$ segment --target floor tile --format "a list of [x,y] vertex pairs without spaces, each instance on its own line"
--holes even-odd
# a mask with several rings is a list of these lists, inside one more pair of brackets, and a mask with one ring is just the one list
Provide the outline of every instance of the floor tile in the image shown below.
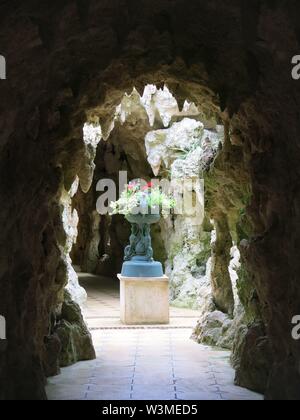
[[[128,400],[132,399],[149,401],[164,400],[262,400],[262,396],[239,387],[234,386],[234,371],[230,365],[230,352],[216,350],[208,346],[200,345],[191,340],[192,326],[197,322],[197,312],[183,309],[171,308],[171,327],[162,328],[127,328],[119,322],[119,291],[110,287],[111,282],[99,282],[99,277],[82,274],[80,277],[87,289],[89,297],[84,312],[92,331],[92,335],[97,353],[97,360],[84,362],[62,369],[61,375],[49,379],[46,389],[49,400]],[[186,328],[174,329],[173,326],[186,326]]]

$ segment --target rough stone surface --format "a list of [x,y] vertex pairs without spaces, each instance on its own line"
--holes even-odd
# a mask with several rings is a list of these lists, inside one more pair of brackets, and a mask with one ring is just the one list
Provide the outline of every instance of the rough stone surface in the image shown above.
[[207,266],[207,262],[210,256],[210,232],[203,232],[200,224],[193,225],[194,221],[188,218],[179,216],[173,225],[169,225],[167,222],[163,222],[162,233],[162,237],[165,241],[168,258],[166,262],[166,272],[170,279],[171,295],[172,303],[179,306],[203,309],[207,307],[205,300],[211,302],[212,298],[211,291],[210,274],[211,264]]
[[46,376],[51,377],[60,374],[60,356],[62,348],[62,342],[57,334],[52,334],[45,338],[46,356],[43,361],[43,368]]
[[59,319],[55,328],[55,331],[60,340],[62,347],[59,357],[60,366],[65,367],[80,361],[87,360],[93,360],[96,356],[93,345],[92,338],[84,322],[79,305],[72,300],[69,292],[65,291],[64,302],[62,306],[61,319]]
[[70,255],[73,246],[77,239],[78,233],[77,227],[79,219],[76,209],[72,209],[72,199],[76,193],[78,188],[78,181],[77,179],[69,192],[63,190],[60,201],[60,205],[62,209],[62,221],[64,234],[62,243],[59,246],[62,253],[62,258],[65,268],[66,284],[66,288],[69,292],[73,300],[81,306],[86,301],[87,295],[84,289],[79,284],[78,277],[73,267]]
[[231,320],[223,312],[217,311],[213,311],[215,312],[208,313],[204,319],[198,327],[199,331],[196,330],[196,335],[200,342],[205,343],[209,345],[220,345],[220,340],[223,334],[224,334],[231,324]]
[[[203,174],[204,169],[210,166],[215,156],[219,145],[223,139],[221,127],[216,125],[212,130],[205,129],[203,123],[189,118],[185,118],[178,122],[174,123],[168,128],[151,131],[146,135],[145,140],[148,161],[157,175],[161,172],[169,171],[169,179],[173,182],[185,180],[195,183],[193,188],[195,189],[193,201],[200,204],[198,213],[193,213],[193,202],[188,205],[185,200],[180,215],[175,215],[170,219],[161,223],[162,235],[167,253],[166,270],[170,280],[172,304],[201,309],[204,314],[211,302],[211,277],[206,271],[206,267],[211,251],[211,233],[212,227],[206,232],[201,219],[204,215],[203,191],[202,185],[198,183]],[[174,191],[176,199],[178,192],[175,185]],[[178,209],[180,199],[178,194]]]
[[250,389],[254,389],[259,392],[264,393],[268,382],[272,359],[271,349],[268,338],[265,335],[265,329],[263,325],[259,324],[252,324],[251,327],[240,326],[236,333],[234,355],[232,359],[233,365],[237,372],[235,379],[237,383],[241,383]]
[[230,257],[230,252],[232,245],[232,239],[229,230],[226,218],[224,215],[219,217],[214,220],[215,230],[215,237],[212,243],[212,271],[211,275],[213,295],[214,302],[217,308],[227,314],[233,315],[234,309],[234,299],[232,285],[229,271]]
[[[224,312],[219,311],[216,306],[212,288],[213,283],[212,279],[213,271],[213,267],[209,263],[209,274],[210,296],[211,302],[210,311],[207,310],[200,315],[197,326],[194,331],[193,338],[200,343],[204,343],[232,350],[236,339],[236,334],[238,334],[245,317],[245,311],[240,302],[236,285],[236,282],[238,278],[238,271],[240,267],[240,254],[236,246],[231,248],[231,258],[228,270],[230,277],[231,286],[234,296],[234,312],[230,315]],[[212,242],[214,243],[216,239],[215,231],[212,232]],[[226,263],[224,267],[226,268]]]

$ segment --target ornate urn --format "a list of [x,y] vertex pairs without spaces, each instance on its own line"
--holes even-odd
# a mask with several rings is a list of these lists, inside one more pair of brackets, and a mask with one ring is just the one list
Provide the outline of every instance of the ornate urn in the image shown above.
[[124,263],[122,269],[122,276],[127,277],[163,277],[163,272],[162,263],[153,261],[153,253],[151,237],[151,225],[159,222],[160,218],[160,214],[140,214],[130,214],[125,216],[127,220],[131,223],[131,229],[130,244],[125,249]]
[[132,278],[152,278],[163,277],[163,272],[162,263],[153,261],[153,251],[151,241],[151,225],[159,222],[161,215],[167,217],[171,209],[175,208],[175,202],[174,198],[164,193],[159,186],[155,186],[152,182],[146,183],[141,180],[136,180],[127,185],[121,195],[119,200],[110,204],[112,209],[112,214],[123,214],[127,220],[132,226],[131,230],[130,243],[125,249],[125,253],[121,276]]

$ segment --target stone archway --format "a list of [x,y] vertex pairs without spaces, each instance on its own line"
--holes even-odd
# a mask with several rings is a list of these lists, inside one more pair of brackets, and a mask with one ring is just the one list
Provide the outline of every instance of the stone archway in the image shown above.
[[220,1],[164,1],[100,2],[90,1],[87,7],[81,2],[69,1],[63,4],[51,3],[46,7],[31,0],[25,5],[5,4],[1,6],[2,25],[1,42],[8,64],[8,79],[1,84],[1,123],[2,136],[0,153],[1,187],[1,222],[0,308],[7,321],[8,347],[0,361],[1,382],[6,384],[0,392],[0,399],[45,399],[42,362],[46,351],[44,339],[48,332],[51,312],[64,285],[57,274],[61,258],[57,242],[61,226],[58,202],[62,184],[68,190],[78,174],[84,190],[89,186],[92,174],[87,171],[86,161],[92,157],[82,141],[81,127],[95,107],[105,122],[124,91],[129,91],[133,85],[139,90],[147,83],[167,83],[180,104],[187,97],[214,110],[220,107],[221,115],[230,135],[225,152],[227,165],[215,168],[220,173],[225,169],[229,181],[224,196],[230,201],[229,188],[238,189],[241,168],[249,180],[252,196],[244,216],[244,224],[237,229],[245,269],[240,287],[242,300],[248,312],[250,329],[244,335],[235,358],[239,383],[255,388],[257,384],[257,373],[268,360],[264,386],[268,398],[299,398],[299,345],[291,338],[290,321],[299,309],[299,284],[297,280],[300,271],[297,244],[299,237],[298,151],[297,140],[299,136],[298,107],[299,89],[290,77],[290,59],[299,46],[297,24],[294,19],[296,5],[271,7],[267,4],[254,2],[250,5],[234,0],[229,7]]

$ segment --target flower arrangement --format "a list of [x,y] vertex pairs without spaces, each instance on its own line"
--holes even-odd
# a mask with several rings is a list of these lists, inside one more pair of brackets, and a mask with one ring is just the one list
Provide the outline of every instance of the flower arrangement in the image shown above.
[[176,204],[175,200],[173,197],[163,193],[160,187],[155,185],[151,182],[146,184],[138,181],[136,182],[132,182],[127,185],[121,195],[119,200],[115,202],[111,202],[110,206],[112,210],[111,215],[120,214],[126,216],[130,214],[160,214],[164,217],[168,217],[171,210],[175,208]]

